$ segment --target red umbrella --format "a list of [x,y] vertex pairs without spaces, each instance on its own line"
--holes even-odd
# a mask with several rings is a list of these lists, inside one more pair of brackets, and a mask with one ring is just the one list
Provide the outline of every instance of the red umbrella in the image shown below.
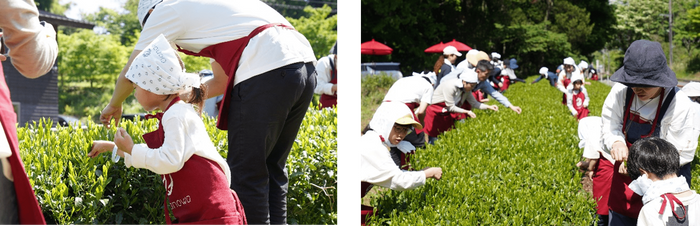
[[372,55],[390,55],[393,50],[393,49],[383,44],[372,39],[372,40],[361,44],[361,54]]
[[439,42],[441,43],[432,46],[424,50],[425,53],[442,53],[443,51],[443,50],[446,46],[443,42]]
[[457,50],[460,51],[468,51],[472,49],[472,48],[465,44],[457,41],[454,38],[453,40],[449,42],[444,44],[446,46],[450,45],[456,47]]

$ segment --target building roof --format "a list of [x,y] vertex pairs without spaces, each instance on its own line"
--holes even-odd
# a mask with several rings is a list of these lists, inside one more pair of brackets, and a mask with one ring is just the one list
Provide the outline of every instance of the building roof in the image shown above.
[[59,25],[73,27],[78,28],[93,29],[96,24],[89,22],[81,20],[72,19],[67,17],[51,13],[42,10],[38,10],[40,15],[39,16],[39,20],[48,22],[56,27]]

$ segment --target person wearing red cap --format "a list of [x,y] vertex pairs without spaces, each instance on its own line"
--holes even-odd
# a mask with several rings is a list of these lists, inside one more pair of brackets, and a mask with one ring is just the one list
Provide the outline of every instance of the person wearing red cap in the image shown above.
[[285,224],[287,219],[287,204],[288,176],[286,172],[286,161],[308,107],[313,98],[316,83],[315,68],[316,57],[308,40],[274,9],[259,0],[246,1],[244,5],[236,1],[220,0],[201,1],[197,0],[140,0],[137,16],[143,28],[130,59],[120,74],[111,100],[101,113],[100,120],[107,126],[112,118],[119,119],[122,113],[121,105],[131,91],[130,85],[124,76],[133,59],[149,43],[162,33],[179,51],[189,55],[213,58],[212,68],[222,67],[225,74],[214,73],[214,78],[207,81],[210,97],[224,94],[217,123],[219,129],[228,130],[228,146],[227,161],[233,174],[231,188],[237,192],[245,208],[248,222],[252,224]]
[[691,163],[695,155],[695,151],[698,145],[698,114],[692,107],[692,103],[685,93],[676,87],[678,83],[675,74],[667,65],[665,55],[659,43],[646,40],[637,40],[631,44],[626,51],[622,67],[611,76],[612,81],[617,82],[612,88],[605,100],[602,111],[602,141],[605,152],[609,152],[615,162],[608,204],[610,209],[609,216],[611,225],[635,225],[641,208],[643,204],[641,196],[632,191],[629,186],[632,180],[627,173],[627,167],[623,162],[627,160],[629,153],[629,148],[635,141],[647,137],[659,137],[671,143],[678,150],[680,166],[677,174],[685,177],[690,185],[691,171]]

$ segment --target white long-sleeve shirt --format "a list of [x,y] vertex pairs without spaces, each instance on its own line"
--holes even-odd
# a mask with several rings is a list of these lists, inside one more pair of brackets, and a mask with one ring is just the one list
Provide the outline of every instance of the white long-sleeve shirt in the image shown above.
[[432,103],[435,104],[444,102],[448,111],[451,112],[462,113],[466,113],[468,110],[462,108],[456,105],[462,103],[462,100],[466,100],[471,104],[474,109],[480,109],[482,110],[487,109],[488,106],[477,101],[470,92],[464,92],[462,80],[458,78],[455,78],[444,81],[435,89],[432,99]]
[[426,178],[424,171],[406,171],[402,170],[396,165],[392,159],[388,149],[381,140],[378,133],[373,131],[369,131],[360,138],[360,145],[359,149],[361,157],[361,181],[400,191],[413,189],[417,187],[425,184]]
[[420,76],[412,76],[399,79],[392,85],[387,93],[384,98],[384,101],[394,101],[404,103],[419,103],[423,102],[431,105],[434,91],[432,85],[424,77]]
[[[571,74],[567,74],[565,70],[560,71],[556,85],[557,89],[561,91],[563,93],[567,93],[567,86],[564,86],[563,81],[568,78],[569,79],[574,78],[572,77],[577,77],[577,75],[580,75],[580,71],[577,66],[574,66],[574,68]],[[585,80],[581,80],[584,82],[585,82]]]
[[579,120],[578,124],[579,148],[584,148],[582,156],[589,159],[599,159],[601,154],[609,161],[614,164],[615,161],[611,158],[610,154],[604,152],[601,146],[602,118],[597,116],[588,116]]
[[335,85],[331,83],[332,76],[332,72],[331,61],[336,68],[337,66],[334,60],[335,54],[330,54],[330,55],[323,57],[317,61],[316,68],[316,72],[317,83],[316,87],[314,91],[317,94],[336,95],[332,90],[332,86]]
[[146,144],[134,144],[131,154],[125,153],[125,165],[128,167],[142,168],[150,170],[158,174],[167,174],[179,171],[184,165],[194,154],[214,161],[219,165],[225,174],[230,185],[231,179],[230,170],[227,163],[219,153],[213,144],[199,115],[190,104],[181,101],[171,106],[164,114],[161,122],[165,133],[164,143],[161,147],[154,149],[149,148]]
[[[697,113],[692,103],[685,93],[678,90],[665,115],[660,124],[660,138],[661,138],[673,144],[679,152],[680,156],[680,164],[683,165],[692,161],[698,144],[697,140],[700,133],[696,128],[700,125]],[[609,153],[612,148],[612,144],[617,141],[626,142],[622,128],[623,127],[625,98],[626,94],[626,86],[617,82],[612,88],[605,101],[603,106],[602,113],[603,126],[602,135],[604,150]],[[655,117],[659,101],[661,101],[659,97],[646,101],[641,101],[635,96],[632,101],[630,110],[639,112],[640,116],[646,120],[653,121]],[[668,97],[670,89],[665,89],[664,99]]]

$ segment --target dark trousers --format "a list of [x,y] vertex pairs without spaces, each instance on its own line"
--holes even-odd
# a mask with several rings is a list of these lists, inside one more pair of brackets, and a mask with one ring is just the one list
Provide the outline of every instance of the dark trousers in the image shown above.
[[691,163],[693,162],[689,163],[688,163],[680,167],[679,171],[677,172],[677,176],[684,176],[689,187],[691,186],[691,168],[692,170]]
[[229,116],[228,134],[229,144],[227,160],[231,170],[232,183],[231,188],[236,191],[244,208],[248,224],[286,224],[286,198],[288,187],[288,178],[285,165],[289,153],[306,112],[313,97],[313,93],[316,83],[315,69],[312,63],[295,63],[253,77],[234,86],[232,92]]
[[19,224],[19,219],[16,194],[14,184],[13,182],[6,178],[2,172],[2,161],[0,161],[0,224]]

